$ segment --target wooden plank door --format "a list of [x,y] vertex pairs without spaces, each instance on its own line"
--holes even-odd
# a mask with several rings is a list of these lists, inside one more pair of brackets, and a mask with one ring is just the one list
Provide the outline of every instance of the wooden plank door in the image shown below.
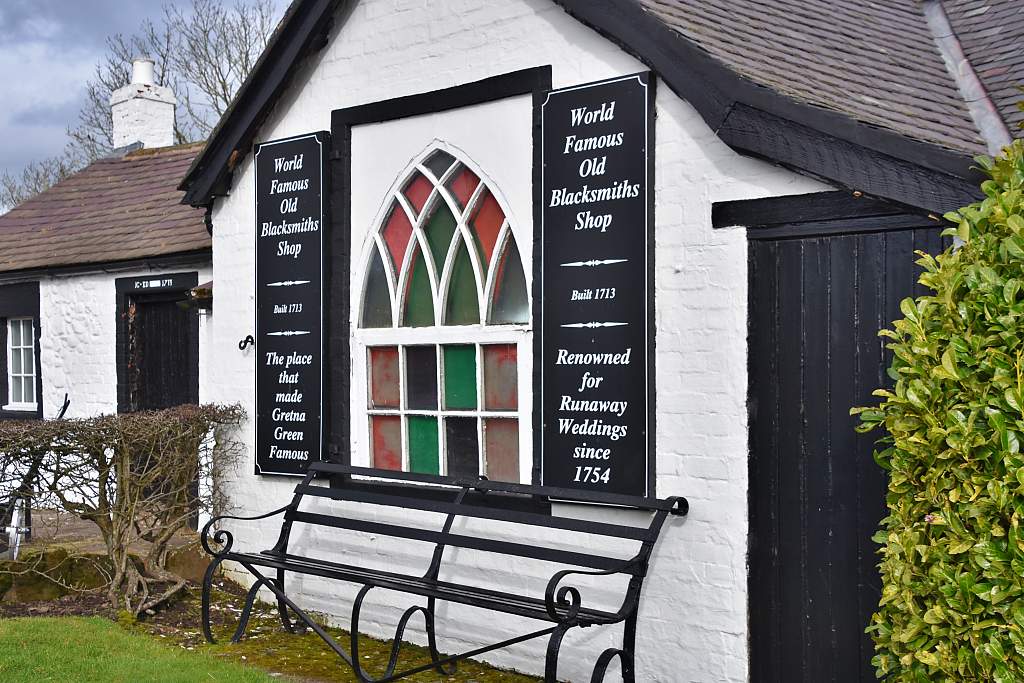
[[876,548],[871,538],[884,514],[885,476],[871,455],[875,435],[856,435],[849,407],[873,403],[872,389],[890,384],[886,371],[891,356],[876,332],[899,316],[899,300],[921,292],[913,250],[940,251],[942,242],[935,227],[857,234],[852,224],[850,233],[759,240],[755,229],[749,231],[749,357],[750,463],[749,609],[751,649],[751,680],[777,682],[874,681],[872,641],[864,632],[880,596]]
[[180,292],[171,294],[141,295],[132,298],[133,311],[130,323],[129,386],[130,405],[132,410],[148,410],[166,408],[189,403],[198,403],[198,347],[196,310],[185,305],[186,295]]

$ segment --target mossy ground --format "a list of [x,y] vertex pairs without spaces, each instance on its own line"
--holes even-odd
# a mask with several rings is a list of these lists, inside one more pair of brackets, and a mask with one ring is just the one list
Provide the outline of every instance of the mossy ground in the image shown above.
[[[229,642],[244,600],[235,587],[225,584],[227,590],[215,590],[213,610],[214,634],[218,641],[215,645],[207,644],[201,635],[198,600],[191,599],[178,621],[183,627],[171,627],[156,620],[139,622],[131,628],[177,643],[181,647],[248,664],[304,681],[356,681],[348,666],[312,631],[301,634],[284,632],[274,607],[257,603],[245,638],[239,644]],[[446,677],[435,671],[422,672],[406,680],[422,683],[452,682],[475,683],[521,683],[534,682],[540,679],[513,672],[495,669],[473,661],[462,661],[454,675]],[[361,636],[359,642],[362,665],[371,676],[378,677],[384,674],[392,643]],[[398,666],[399,670],[414,667],[430,661],[427,649],[406,643],[403,647]],[[343,630],[327,626],[328,633],[347,650],[350,635]]]

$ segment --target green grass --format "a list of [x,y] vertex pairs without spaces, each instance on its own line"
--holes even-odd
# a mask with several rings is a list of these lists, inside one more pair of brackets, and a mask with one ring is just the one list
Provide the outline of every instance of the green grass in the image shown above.
[[145,635],[130,633],[111,621],[101,618],[33,618],[0,620],[0,681],[11,683],[50,681],[85,683],[129,683],[155,681],[162,683],[190,683],[203,681],[242,682],[262,683],[277,680],[258,670],[234,663],[222,661],[209,655],[167,646]]

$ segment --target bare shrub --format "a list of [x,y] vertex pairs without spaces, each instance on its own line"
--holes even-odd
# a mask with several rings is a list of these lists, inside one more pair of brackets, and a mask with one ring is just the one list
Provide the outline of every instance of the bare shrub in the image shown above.
[[237,461],[242,445],[231,436],[244,414],[239,406],[189,405],[169,409],[81,419],[0,422],[0,501],[31,489],[32,507],[66,512],[97,524],[109,559],[108,597],[113,606],[138,615],[160,604],[185,587],[186,581],[166,568],[175,535],[187,529],[198,512],[217,514],[226,511],[225,476]]

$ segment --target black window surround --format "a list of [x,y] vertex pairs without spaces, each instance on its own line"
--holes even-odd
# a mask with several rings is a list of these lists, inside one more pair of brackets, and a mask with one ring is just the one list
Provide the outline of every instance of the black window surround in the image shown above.
[[40,321],[40,290],[38,282],[24,283],[0,286],[0,358],[0,364],[3,370],[0,374],[0,405],[7,405],[9,396],[9,375],[7,345],[8,341],[8,320],[12,318],[32,318],[34,323],[34,345],[36,397],[36,410],[28,411],[0,410],[0,419],[6,420],[17,419],[41,419],[43,414],[42,378],[40,354],[40,340],[44,331]]
[[[349,338],[349,315],[352,294],[349,287],[349,274],[351,266],[351,178],[352,168],[351,133],[353,126],[390,121],[424,114],[435,113],[525,95],[533,95],[532,126],[533,130],[532,181],[534,200],[534,223],[539,225],[540,159],[540,113],[544,95],[551,87],[552,71],[550,65],[512,72],[449,88],[385,100],[333,111],[331,130],[331,232],[327,248],[331,256],[325,282],[326,299],[325,308],[328,349],[325,372],[327,379],[324,392],[323,418],[327,426],[326,460],[344,464],[351,464],[351,434],[349,421],[351,390],[351,352]],[[539,484],[539,464],[535,456],[532,468],[532,481]]]
[[[116,307],[116,326],[115,357],[117,381],[117,413],[130,412],[127,370],[128,323],[127,315],[128,307],[133,297],[146,294],[167,294],[186,293],[198,286],[198,271],[190,272],[144,274],[115,279]],[[198,348],[199,330],[198,316],[194,316],[190,324],[189,341],[193,351],[192,356],[194,360],[189,367],[189,384],[193,389],[193,401],[198,404]]]

